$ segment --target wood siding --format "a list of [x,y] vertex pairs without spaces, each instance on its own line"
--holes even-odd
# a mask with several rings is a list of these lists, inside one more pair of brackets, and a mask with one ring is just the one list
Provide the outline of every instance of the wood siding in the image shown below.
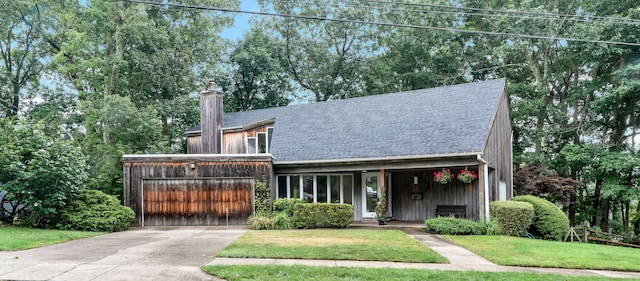
[[[236,129],[227,129],[222,131],[222,154],[247,154],[247,138],[252,137],[256,137],[258,132],[267,132],[267,129],[274,126],[274,122],[263,122]],[[187,136],[187,154],[203,154],[202,145],[202,137],[198,133],[194,133]]]
[[200,179],[179,178],[175,179],[143,179],[143,226],[192,225],[245,224],[253,211],[253,178],[204,178]]
[[200,97],[201,122],[202,152],[204,154],[220,154],[221,152],[223,112],[223,93],[215,91],[215,83],[211,83],[209,87],[208,91],[203,92]]
[[[195,193],[206,194],[205,190],[221,189],[215,184],[218,179],[227,182],[235,178],[247,178],[265,181],[270,187],[273,175],[272,158],[266,155],[238,156],[212,155],[126,155],[123,157],[124,163],[124,203],[133,209],[136,214],[136,225],[142,225],[143,200],[143,183],[156,183],[163,180],[176,179],[182,180],[184,184],[181,189],[188,188],[190,183],[197,179],[217,179],[208,182],[213,186],[194,190]],[[177,219],[173,221],[166,221],[163,225],[183,225],[183,218]],[[222,223],[217,220],[199,220],[195,222],[209,225],[206,223]],[[211,216],[218,215],[218,209],[212,209]],[[236,223],[245,223],[241,219]],[[208,201],[204,198],[199,200]],[[190,185],[195,188],[195,184]],[[174,208],[184,208],[176,206]]]
[[200,135],[188,135],[187,138],[187,154],[203,154],[202,149],[202,139]]
[[512,171],[513,167],[512,160],[512,128],[508,102],[506,92],[504,92],[502,97],[499,102],[494,118],[485,146],[483,153],[483,159],[486,160],[489,168],[489,202],[494,201],[498,199],[498,189],[500,181],[506,183],[506,199],[510,199],[513,195],[512,190]]
[[[468,219],[474,220],[478,220],[480,212],[479,205],[479,180],[476,180],[469,184],[466,184],[456,179],[447,184],[440,184],[433,181],[433,172],[439,170],[416,170],[414,171],[402,171],[392,172],[392,215],[394,220],[409,221],[423,221],[426,219],[435,217],[437,205],[466,205],[466,215]],[[457,173],[465,167],[451,168],[452,173]],[[418,176],[418,184],[414,186],[413,181],[414,176]],[[468,168],[477,172],[478,166]],[[421,196],[421,200],[416,198]]]

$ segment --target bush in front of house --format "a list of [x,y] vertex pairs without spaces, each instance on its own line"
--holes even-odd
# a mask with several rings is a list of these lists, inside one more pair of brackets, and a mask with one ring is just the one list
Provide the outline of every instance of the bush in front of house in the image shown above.
[[529,227],[532,223],[533,218],[535,214],[533,205],[527,202],[519,201],[494,201],[490,203],[490,210],[491,218],[497,222],[500,227],[501,231],[504,235],[520,237],[525,235]]
[[445,235],[481,235],[485,234],[485,228],[479,223],[465,219],[452,217],[436,217],[438,218],[427,219],[425,222],[426,230],[435,233]]
[[555,240],[560,241],[569,232],[569,222],[568,218],[562,210],[548,200],[530,195],[515,196],[510,200],[517,201],[527,202],[533,205],[535,214],[531,225],[529,228],[529,232],[535,236],[547,240]]
[[273,221],[270,216],[263,214],[257,214],[249,217],[248,222],[248,228],[254,230],[268,230],[273,229]]
[[135,217],[135,213],[129,208],[121,205],[119,201],[116,197],[97,190],[83,190],[61,210],[60,217],[60,221],[57,225],[59,229],[72,230],[97,231],[111,232],[127,230]]
[[326,203],[314,203],[312,204],[296,204],[294,207],[294,213],[293,217],[296,227],[301,228],[312,228],[331,227],[346,228],[352,223],[353,215],[353,206],[348,204]]
[[303,200],[298,198],[279,198],[272,202],[273,210],[276,212],[280,211],[286,213],[288,216],[293,217],[294,209],[295,204],[307,203]]

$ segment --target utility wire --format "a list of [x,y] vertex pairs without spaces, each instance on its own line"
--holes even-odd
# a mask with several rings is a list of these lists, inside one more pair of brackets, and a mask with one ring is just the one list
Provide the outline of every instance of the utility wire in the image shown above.
[[387,4],[402,5],[418,7],[431,7],[452,9],[459,10],[465,10],[486,12],[499,13],[507,13],[525,15],[533,15],[549,17],[567,17],[599,20],[610,21],[616,23],[623,23],[640,24],[640,19],[633,19],[616,17],[594,16],[586,15],[566,14],[550,13],[538,12],[522,11],[498,9],[473,8],[467,7],[460,7],[456,6],[435,4],[417,3],[398,2],[379,0],[356,0],[362,2],[380,3]]
[[[379,10],[394,11],[427,14],[437,14],[454,15],[462,16],[460,15],[487,17],[502,17],[520,19],[543,20],[558,19],[560,15],[556,16],[556,14],[546,14],[543,16],[544,13],[535,13],[531,14],[527,13],[522,15],[510,14],[498,14],[482,13],[459,11],[460,9],[467,9],[465,8],[458,8],[458,11],[447,11],[435,9],[422,9],[400,8],[377,6],[360,5],[340,4],[326,4],[326,6],[340,8],[351,8],[363,10],[364,9],[374,10],[377,9]],[[571,21],[584,22],[593,22],[595,20],[585,19],[580,16],[573,15],[561,15],[566,18]],[[614,21],[615,18],[609,18],[612,20],[599,20],[599,22],[603,22],[615,24],[640,25],[640,21],[636,22],[632,22]],[[290,0],[271,0],[275,2],[293,2]],[[295,3],[312,3],[310,2],[296,1]],[[360,1],[363,2],[373,2],[377,3],[380,1]],[[404,3],[395,3],[399,5]]]
[[457,28],[451,28],[405,24],[377,22],[373,22],[358,20],[340,19],[315,16],[276,13],[252,11],[225,8],[198,6],[182,4],[163,3],[159,2],[136,0],[114,0],[117,1],[157,6],[178,8],[202,10],[223,12],[248,14],[289,18],[324,21],[329,22],[337,22],[358,24],[367,25],[373,25],[431,30],[466,33],[500,36],[518,38],[554,40],[592,43],[609,44],[631,46],[640,46],[640,43],[635,43],[618,41],[614,41],[590,39],[585,39],[566,37],[544,36],[502,32],[497,32],[477,30],[469,30]]

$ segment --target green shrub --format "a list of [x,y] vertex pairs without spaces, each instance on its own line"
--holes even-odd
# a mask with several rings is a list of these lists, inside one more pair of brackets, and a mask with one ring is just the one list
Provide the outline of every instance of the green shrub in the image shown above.
[[485,234],[485,229],[481,224],[465,219],[458,218],[452,217],[438,217],[436,218],[425,220],[425,224],[427,231],[445,235],[481,235]]
[[255,210],[256,214],[263,215],[267,215],[271,209],[270,189],[268,184],[263,181],[256,181],[254,185],[255,189]]
[[131,223],[135,217],[135,213],[129,208],[121,205],[116,197],[97,190],[84,190],[77,195],[71,202],[62,209],[61,214],[61,219],[57,226],[61,229],[95,231],[104,231],[108,232],[121,231],[128,229]]
[[517,201],[495,201],[490,203],[490,210],[491,218],[497,222],[501,229],[504,235],[520,237],[525,235],[528,229],[531,224],[535,213],[533,205],[527,202]]
[[280,230],[287,229],[292,229],[295,227],[295,223],[292,217],[283,212],[279,211],[281,212],[276,212],[272,215],[271,219],[272,221],[272,229]]
[[273,210],[276,211],[281,211],[285,212],[288,216],[293,217],[294,210],[294,206],[297,204],[301,203],[305,203],[305,201],[301,199],[297,198],[279,198],[274,201],[273,202]]
[[339,227],[343,228],[347,227],[351,224],[353,216],[353,206],[348,204],[322,203],[315,203],[311,204],[296,204],[294,208],[294,213],[293,217],[296,227],[301,228],[332,227]]
[[254,230],[268,230],[273,229],[273,223],[272,219],[268,216],[263,214],[258,214],[256,215],[250,216],[248,220],[248,228]]
[[569,220],[562,210],[561,210],[555,205],[547,200],[530,195],[526,195],[522,196],[516,196],[510,200],[527,202],[533,205],[535,213],[532,224],[529,229],[530,233],[537,237],[548,240],[562,240],[569,230]]
[[482,229],[482,233],[485,235],[502,235],[502,230],[499,224],[499,223],[492,219],[488,221],[484,220],[478,223]]

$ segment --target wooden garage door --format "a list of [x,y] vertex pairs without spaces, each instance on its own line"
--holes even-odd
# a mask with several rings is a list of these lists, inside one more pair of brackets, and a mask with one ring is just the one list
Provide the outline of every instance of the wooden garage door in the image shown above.
[[236,224],[246,224],[249,216],[253,213],[253,179],[249,178],[196,178],[194,179],[143,179],[143,226],[180,226],[217,225]]

